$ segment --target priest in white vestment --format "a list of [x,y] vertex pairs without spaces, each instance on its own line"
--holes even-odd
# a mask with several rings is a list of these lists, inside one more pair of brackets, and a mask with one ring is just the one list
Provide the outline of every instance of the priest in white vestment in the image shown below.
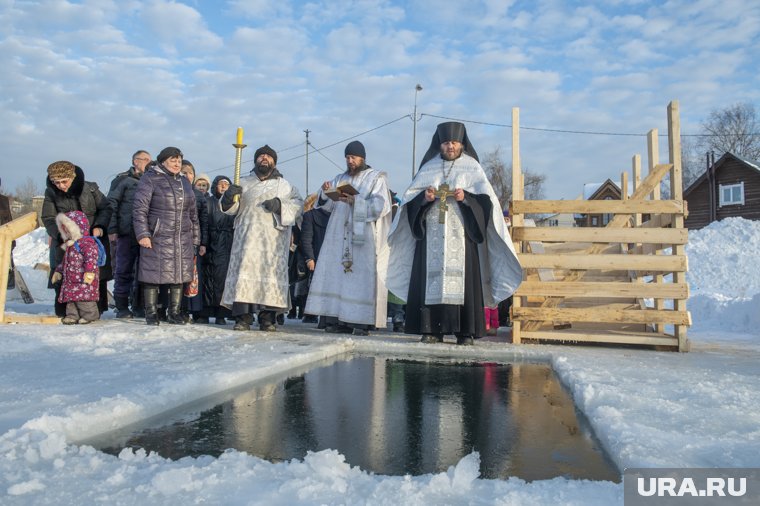
[[[364,146],[357,140],[346,145],[345,151],[347,170],[322,185],[314,208],[324,208],[331,213],[309,291],[305,310],[306,314],[325,315],[327,322],[326,331],[366,336],[371,327],[385,328],[387,317],[387,289],[384,282],[387,266],[387,236],[391,221],[391,201],[385,173],[373,169],[365,163],[366,153]],[[331,200],[325,192],[338,187],[346,182],[359,192],[355,195],[341,195],[338,200]]]
[[[248,330],[253,322],[253,313],[258,311],[259,325],[260,330],[274,331],[276,315],[289,309],[288,257],[291,239],[291,227],[300,223],[303,206],[298,190],[285,180],[276,167],[277,153],[266,144],[256,151],[254,157],[254,168],[249,176],[241,178],[239,185],[231,185],[223,197],[220,204],[225,213],[235,215],[234,236],[221,305],[231,308],[236,330]],[[239,195],[239,202],[234,202],[234,195]]]
[[522,280],[522,272],[508,231],[502,218],[502,208],[470,142],[463,123],[447,122],[439,125],[417,173],[403,196],[400,210],[396,215],[389,237],[390,258],[387,285],[390,291],[407,302],[405,333],[422,335],[421,341],[427,343],[443,342],[444,335],[455,335],[458,344],[467,345],[485,334],[484,306],[493,307],[513,293]]

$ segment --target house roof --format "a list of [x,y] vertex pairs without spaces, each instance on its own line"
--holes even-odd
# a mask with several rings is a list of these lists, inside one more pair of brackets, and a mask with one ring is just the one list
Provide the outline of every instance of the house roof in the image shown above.
[[619,186],[610,179],[607,179],[605,182],[598,184],[594,190],[587,196],[585,196],[586,186],[590,187],[594,184],[588,185],[584,185],[584,195],[586,200],[592,200],[600,194],[605,188],[611,187],[615,189],[618,193],[622,195],[622,192]]
[[695,188],[699,186],[708,176],[709,172],[715,173],[725,162],[732,159],[738,161],[746,166],[759,172],[760,172],[760,163],[756,162],[751,162],[729,152],[726,152],[710,167],[703,172],[701,176],[691,183],[684,191],[684,195],[688,194]]

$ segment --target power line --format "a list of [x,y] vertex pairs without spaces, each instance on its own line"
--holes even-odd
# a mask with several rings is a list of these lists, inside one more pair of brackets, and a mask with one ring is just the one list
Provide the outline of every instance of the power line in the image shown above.
[[[561,129],[555,129],[534,127],[520,126],[521,130],[528,130],[549,132],[556,133],[564,133],[586,135],[626,136],[642,137],[646,137],[647,133],[627,133],[613,132],[585,131]],[[426,116],[453,121],[499,127],[511,128],[512,124],[504,124],[487,122],[448,117],[423,113],[419,116]],[[723,134],[683,134],[682,132],[681,137],[718,137]],[[758,136],[760,133],[737,133],[738,136]],[[658,136],[667,138],[667,134],[663,133]]]

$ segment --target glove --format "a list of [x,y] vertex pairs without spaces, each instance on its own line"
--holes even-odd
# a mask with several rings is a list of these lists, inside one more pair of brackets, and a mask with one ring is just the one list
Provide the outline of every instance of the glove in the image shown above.
[[222,209],[225,211],[233,205],[234,201],[234,195],[242,195],[242,187],[238,185],[232,184],[224,193],[221,200]]
[[231,199],[236,195],[241,195],[242,193],[242,187],[238,185],[232,184],[231,184],[227,190],[225,192],[225,197],[229,195]]
[[54,272],[51,278],[51,280],[52,284],[56,284],[60,282],[62,279],[62,275],[61,273],[56,271],[57,272]]
[[267,211],[273,213],[279,213],[281,208],[281,201],[277,198],[273,198],[263,202],[261,205]]
[[83,274],[83,279],[84,283],[88,284],[88,285],[93,283],[95,277],[95,273],[93,272],[87,272]]

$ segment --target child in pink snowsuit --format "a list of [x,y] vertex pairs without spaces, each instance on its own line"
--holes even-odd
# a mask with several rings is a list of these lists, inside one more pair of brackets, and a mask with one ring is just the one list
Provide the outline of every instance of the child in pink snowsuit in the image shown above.
[[94,238],[88,235],[90,228],[87,218],[82,211],[71,211],[58,214],[56,218],[58,229],[64,241],[62,247],[65,251],[63,261],[57,266],[52,278],[53,283],[62,282],[60,293],[58,301],[66,304],[66,315],[61,321],[65,324],[86,324],[99,319],[100,315],[97,304],[99,297],[99,276],[98,261],[99,249]]

